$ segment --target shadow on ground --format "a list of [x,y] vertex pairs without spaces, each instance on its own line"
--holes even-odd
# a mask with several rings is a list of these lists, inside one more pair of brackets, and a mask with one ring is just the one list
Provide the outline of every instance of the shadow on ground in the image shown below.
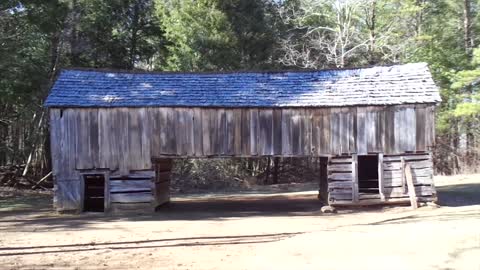
[[437,191],[439,200],[439,204],[442,206],[459,207],[463,206],[480,205],[480,183],[470,183],[466,184],[461,184],[449,185],[437,187]]
[[[84,213],[77,215],[56,215],[51,208],[51,196],[22,197],[18,198],[0,199],[0,230],[21,232],[22,231],[82,230],[99,223],[114,221],[168,221],[183,220],[187,221],[194,220],[219,220],[228,218],[263,217],[319,216],[323,215],[320,210],[322,204],[314,193],[310,194],[285,194],[273,196],[237,196],[218,198],[213,197],[173,200],[171,203],[160,208],[155,213],[147,214],[134,214],[114,215],[99,213]],[[440,206],[456,207],[480,205],[480,183],[463,183],[437,187]],[[457,219],[463,216],[480,218],[480,213],[470,212],[465,209],[456,214],[452,214],[428,217],[420,217],[415,214],[391,220],[385,220],[369,225],[393,224],[419,221],[419,219],[435,219],[440,220]],[[341,210],[340,214],[346,214],[354,212],[381,211],[378,207]]]
[[140,214],[134,213],[126,214],[85,213],[70,215],[59,215],[54,213],[50,207],[39,207],[47,204],[32,201],[33,205],[16,210],[0,211],[0,230],[21,232],[22,231],[32,231],[34,227],[36,232],[58,230],[81,230],[86,229],[95,224],[112,221],[169,221],[182,220],[186,221],[197,220],[219,220],[229,218],[240,218],[261,216],[265,217],[300,216],[317,216],[322,214],[320,210],[322,204],[314,193],[307,195],[254,196],[217,199],[213,198],[206,199],[178,200],[161,207],[154,213]]
[[279,241],[303,233],[301,232],[293,233],[281,233],[269,234],[247,235],[221,236],[199,237],[177,238],[156,239],[151,240],[128,241],[89,243],[84,243],[60,245],[31,246],[9,247],[0,247],[0,257],[6,256],[27,255],[33,255],[55,253],[63,253],[99,250],[116,250],[160,248],[196,246],[212,246],[229,245],[250,244],[267,243]]

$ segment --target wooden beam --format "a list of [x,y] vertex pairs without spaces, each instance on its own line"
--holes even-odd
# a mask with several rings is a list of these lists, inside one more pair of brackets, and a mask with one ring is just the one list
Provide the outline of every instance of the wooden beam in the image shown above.
[[384,184],[383,165],[383,153],[379,153],[378,156],[378,176],[379,192],[381,200],[381,201],[385,201],[385,197],[383,187],[384,189]]
[[[333,201],[329,203],[329,205],[334,206],[354,206],[352,207],[360,206],[381,205],[396,205],[403,204],[405,205],[410,203],[410,199],[408,198],[388,198],[383,202],[377,199],[372,199],[362,200],[358,201],[360,202],[354,203],[350,201]],[[435,200],[436,199],[430,196],[428,197],[420,197],[419,196],[418,201],[423,202],[431,202]]]
[[111,190],[110,183],[110,173],[109,171],[105,171],[104,174],[104,212],[110,212],[111,210],[111,195],[110,188]]
[[413,209],[417,209],[418,207],[416,194],[415,189],[413,182],[413,179],[411,169],[409,164],[406,164],[405,171],[406,179],[408,187],[408,192],[410,200],[411,206]]
[[357,154],[353,154],[352,157],[352,177],[353,185],[352,183],[353,188],[352,193],[352,201],[356,203],[359,199],[359,194],[358,175],[358,158]]
[[403,192],[406,193],[406,187],[405,170],[405,158],[403,157],[401,157],[401,174],[402,184]]

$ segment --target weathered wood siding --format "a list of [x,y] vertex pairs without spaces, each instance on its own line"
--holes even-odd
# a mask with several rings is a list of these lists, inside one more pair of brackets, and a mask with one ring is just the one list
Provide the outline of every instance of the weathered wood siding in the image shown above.
[[328,203],[333,205],[344,204],[360,204],[364,201],[382,203],[390,200],[405,199],[409,198],[405,176],[402,167],[402,160],[411,167],[413,183],[417,196],[420,200],[429,201],[436,200],[436,193],[433,180],[433,162],[429,153],[422,153],[420,154],[386,155],[379,155],[380,159],[379,190],[384,194],[364,194],[358,193],[358,182],[355,178],[355,171],[363,169],[357,167],[355,161],[355,156],[339,156],[330,158],[328,165]]
[[[433,181],[433,162],[429,154],[417,154],[415,155],[411,154],[403,156],[403,158],[405,163],[410,165],[412,173],[413,183],[418,197],[427,197],[436,196],[436,193]],[[396,156],[384,156],[383,165],[383,184],[384,186],[383,191],[386,198],[397,198],[401,197],[404,198],[408,197],[406,180],[402,170],[402,161],[401,163],[402,156],[394,155]]]
[[109,185],[108,191],[109,193],[109,201],[110,205],[107,207],[114,212],[129,210],[135,210],[153,211],[155,207],[154,198],[155,189],[154,188],[154,179],[155,175],[154,171],[142,171],[129,174],[128,176],[116,175],[111,176],[108,181]]
[[[429,151],[434,142],[434,105],[402,105],[400,106],[382,106],[331,108],[278,108],[272,109],[250,108],[169,108],[165,107],[133,108],[50,108],[51,146],[56,195],[55,205],[57,209],[77,209],[81,202],[80,194],[82,187],[80,172],[105,169],[117,175],[126,176],[135,171],[152,170],[152,157],[176,156],[181,157],[235,156],[242,157],[271,156],[327,156],[375,153],[382,153],[389,155],[411,152]],[[158,202],[163,199],[155,198]]]
[[139,108],[51,109],[52,150],[54,165],[54,174],[63,179],[76,179],[77,170],[108,168],[127,175],[129,171],[151,169],[151,157],[158,157],[166,155],[191,156],[269,156],[273,155],[292,156],[314,156],[348,154],[355,153],[359,154],[374,153],[396,154],[413,151],[427,151],[433,144],[433,107],[423,105],[411,106],[331,108],[321,109],[233,109],[193,108]]
[[354,203],[354,194],[356,189],[355,185],[356,185],[354,177],[354,161],[351,156],[346,156],[342,157],[334,157],[329,160],[328,167],[328,204],[343,202]]
[[166,203],[170,201],[170,188],[171,174],[173,166],[173,159],[155,159],[154,166],[155,176],[152,191],[153,189],[154,203],[155,208]]

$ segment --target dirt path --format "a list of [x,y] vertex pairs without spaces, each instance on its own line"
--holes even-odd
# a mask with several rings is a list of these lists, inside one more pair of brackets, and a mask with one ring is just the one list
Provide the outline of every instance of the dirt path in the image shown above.
[[480,270],[480,175],[472,175],[437,179],[440,201],[443,206],[439,208],[423,207],[414,211],[407,207],[347,209],[333,215],[321,214],[315,192],[307,192],[259,196],[183,197],[161,211],[151,215],[107,216],[91,214],[78,216],[58,216],[50,211],[46,202],[48,197],[37,195],[32,201],[17,199],[0,201],[0,269],[202,269],[475,269]]

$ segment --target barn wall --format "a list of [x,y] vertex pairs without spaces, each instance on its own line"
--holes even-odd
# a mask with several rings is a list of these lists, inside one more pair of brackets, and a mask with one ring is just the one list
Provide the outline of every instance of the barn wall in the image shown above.
[[395,107],[375,107],[312,109],[215,109],[179,108],[51,109],[50,116],[52,143],[52,154],[54,162],[54,174],[63,179],[77,178],[77,170],[108,168],[128,175],[128,171],[151,169],[151,157],[167,155],[192,156],[268,156],[272,155],[293,156],[314,156],[348,154],[355,153],[359,154],[374,153],[395,154],[418,151],[428,151],[434,142],[433,125],[433,106],[397,106]]
[[[359,155],[369,153],[399,154],[405,152],[428,151],[434,142],[434,106],[426,105],[401,105],[403,106],[371,107],[276,109],[240,108],[236,109],[206,108],[86,108],[50,109],[51,144],[54,176],[56,180],[56,191],[60,194],[73,185],[81,186],[79,172],[91,170],[106,169],[118,175],[127,175],[131,172],[152,169],[151,158],[168,155],[198,157],[219,156],[240,156],[247,157],[279,155],[284,156],[330,156],[355,153]],[[74,193],[70,195],[71,200],[63,199],[61,203],[66,208],[79,203]]]
[[421,153],[418,154],[386,155],[379,159],[379,170],[382,172],[379,175],[379,192],[374,194],[362,194],[359,190],[359,184],[358,179],[355,173],[364,168],[358,168],[355,156],[338,156],[330,158],[328,162],[327,190],[328,194],[328,204],[333,205],[374,204],[389,202],[390,201],[396,202],[401,201],[409,202],[409,197],[406,180],[405,173],[402,169],[402,158],[405,164],[410,164],[413,183],[418,200],[423,201],[435,201],[437,197],[433,179],[433,162],[429,153]]

